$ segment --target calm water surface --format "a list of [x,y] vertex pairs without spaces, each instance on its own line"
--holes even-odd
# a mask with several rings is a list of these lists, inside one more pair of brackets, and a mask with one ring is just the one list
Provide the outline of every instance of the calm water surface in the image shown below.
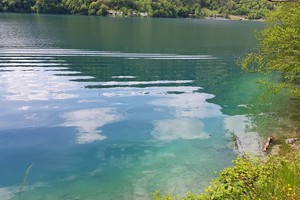
[[236,59],[254,48],[256,44],[254,30],[263,28],[263,24],[256,22],[243,22],[170,19],[110,18],[79,16],[61,16],[0,14],[0,196],[0,200],[17,199],[19,188],[27,168],[32,165],[21,199],[37,200],[80,199],[85,200],[98,199],[149,199],[151,192],[159,188],[163,193],[168,192],[182,195],[189,191],[200,192],[214,176],[214,172],[230,165],[236,154],[230,144],[228,133],[233,132],[243,140],[243,150],[255,152],[260,148],[257,141],[260,133],[251,128],[257,126],[253,119],[259,114],[273,112],[276,102],[268,101],[256,101],[261,91],[256,82],[257,75],[249,74],[240,70],[236,65]]

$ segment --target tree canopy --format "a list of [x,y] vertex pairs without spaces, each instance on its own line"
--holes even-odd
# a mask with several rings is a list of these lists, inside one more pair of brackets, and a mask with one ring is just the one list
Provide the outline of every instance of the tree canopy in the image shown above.
[[[147,16],[154,17],[200,17],[214,15],[225,17],[229,15],[243,15],[250,19],[258,19],[263,17],[268,10],[273,10],[274,4],[265,0],[0,0],[0,11],[9,12],[28,12],[49,13],[72,14],[97,15],[105,15],[109,14],[109,11],[115,11],[118,15],[127,16],[137,15],[143,13],[147,13]],[[213,11],[215,12],[207,12],[207,10]]]
[[253,71],[269,74],[275,72],[281,74],[281,83],[274,85],[270,85],[272,89],[278,90],[283,88],[287,88],[294,94],[300,98],[300,3],[282,3],[276,10],[268,15],[266,21],[266,28],[258,35],[259,39],[259,47],[257,53],[251,53],[243,60],[242,64],[243,68]]

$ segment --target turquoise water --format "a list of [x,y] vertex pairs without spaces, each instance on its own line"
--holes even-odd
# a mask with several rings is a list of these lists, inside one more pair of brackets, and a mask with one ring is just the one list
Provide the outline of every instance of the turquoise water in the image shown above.
[[45,200],[70,199],[149,199],[151,192],[157,189],[166,192],[182,195],[189,191],[200,193],[214,176],[214,172],[231,165],[231,160],[236,157],[236,152],[230,144],[228,133],[233,132],[243,140],[242,150],[256,152],[259,148],[259,133],[250,128],[256,126],[254,119],[257,114],[271,112],[274,107],[273,101],[255,102],[261,91],[256,82],[257,75],[245,73],[236,66],[236,60],[256,45],[254,30],[263,28],[263,24],[258,22],[242,22],[203,20],[166,19],[111,18],[76,16],[0,14],[0,21],[0,160],[0,200],[18,199],[18,192],[27,168],[32,165],[21,199],[41,199]]

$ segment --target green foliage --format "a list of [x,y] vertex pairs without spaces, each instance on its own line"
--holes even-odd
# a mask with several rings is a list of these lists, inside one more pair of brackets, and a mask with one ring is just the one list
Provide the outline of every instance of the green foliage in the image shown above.
[[248,190],[254,190],[254,184],[258,179],[260,177],[265,175],[261,173],[264,170],[260,170],[260,165],[257,164],[257,162],[249,158],[245,159],[246,158],[237,158],[234,162],[234,167],[224,169],[220,174],[218,179],[213,180],[210,185],[205,191],[207,193],[202,197],[208,196],[212,199],[227,199],[233,197],[240,199],[243,194],[247,193]]
[[246,15],[250,19],[263,18],[266,10],[273,10],[273,5],[266,0],[216,0],[218,1],[212,0],[2,0],[0,3],[0,11],[11,12],[27,12],[50,13],[73,14],[105,15],[107,15],[109,10],[120,12],[122,11],[124,15],[132,15],[133,11],[135,13],[147,12],[148,16],[157,17],[203,17],[206,13],[201,11],[201,8],[205,8],[214,11],[216,16],[228,16],[229,14],[238,15]]
[[262,199],[277,199],[296,200],[300,195],[300,153],[290,153],[288,158],[284,157],[280,157],[268,156],[264,161],[257,158],[245,157],[240,157],[233,161],[233,166],[225,169],[219,173],[218,177],[212,181],[203,194],[197,194],[189,193],[184,197],[181,198],[169,195],[162,195],[159,191],[154,193],[152,197],[155,200],[172,200],[176,199],[189,200],[210,200],[239,199],[243,200]]
[[152,194],[152,199],[155,200],[172,200],[176,198],[174,196],[173,198],[170,194],[162,195],[160,191],[158,190],[153,193]]
[[280,6],[273,12],[268,15],[266,27],[258,36],[259,40],[259,48],[257,53],[251,53],[243,60],[242,65],[243,68],[252,71],[268,74],[275,72],[280,73],[282,82],[278,86],[278,88],[288,88],[291,92],[297,96],[300,96],[300,3],[285,3]]

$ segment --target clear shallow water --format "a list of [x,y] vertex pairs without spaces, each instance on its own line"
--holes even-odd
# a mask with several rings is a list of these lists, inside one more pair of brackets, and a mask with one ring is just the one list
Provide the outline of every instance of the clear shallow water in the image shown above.
[[0,14],[0,21],[0,160],[0,199],[16,199],[26,169],[33,164],[22,198],[29,199],[149,199],[151,192],[157,189],[182,195],[189,191],[200,192],[208,183],[217,171],[228,165],[236,155],[228,141],[228,132],[234,132],[243,139],[246,150],[254,151],[259,148],[257,141],[258,133],[252,130],[256,114],[273,111],[275,103],[269,100],[263,102],[255,103],[261,91],[255,81],[256,75],[247,74],[235,66],[236,59],[247,51],[255,47],[254,29],[261,29],[263,24],[255,22],[240,22],[170,19],[105,18],[97,17]]

